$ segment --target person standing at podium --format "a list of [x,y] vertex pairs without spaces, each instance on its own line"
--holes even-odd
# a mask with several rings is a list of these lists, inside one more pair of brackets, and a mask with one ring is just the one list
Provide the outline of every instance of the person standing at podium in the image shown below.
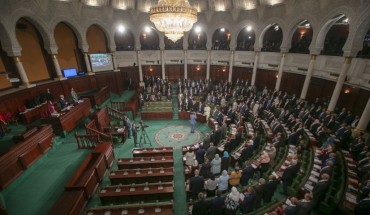
[[196,132],[195,131],[196,120],[197,118],[196,114],[193,112],[191,112],[190,117],[191,132],[192,133]]

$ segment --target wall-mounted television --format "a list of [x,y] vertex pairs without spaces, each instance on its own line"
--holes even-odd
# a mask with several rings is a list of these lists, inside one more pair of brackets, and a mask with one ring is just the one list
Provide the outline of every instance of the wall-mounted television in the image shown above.
[[109,71],[113,70],[113,63],[112,54],[108,53],[101,53],[97,54],[89,54],[91,65],[92,71],[95,72]]
[[77,76],[77,69],[75,68],[67,68],[69,69],[64,69],[62,70],[63,74],[64,77],[66,78],[73,77]]

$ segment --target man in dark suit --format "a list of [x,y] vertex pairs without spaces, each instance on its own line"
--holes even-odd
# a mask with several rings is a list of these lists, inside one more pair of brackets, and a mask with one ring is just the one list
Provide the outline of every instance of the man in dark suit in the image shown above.
[[284,210],[284,215],[299,215],[297,214],[298,210],[297,212],[298,206],[297,207],[298,201],[298,199],[294,197],[293,196],[290,200],[291,204],[287,207]]
[[297,204],[297,213],[295,214],[302,215],[309,215],[313,207],[312,199],[313,199],[312,195],[308,193],[307,192],[304,196],[304,199],[300,200]]
[[320,173],[320,177],[324,174],[329,174],[327,175],[331,176],[333,169],[333,163],[332,161],[328,161],[327,163],[326,161],[326,166],[321,169]]
[[195,170],[194,172],[194,176],[193,177],[189,179],[189,189],[191,196],[192,199],[196,199],[199,193],[202,192],[202,191],[204,187],[204,178],[201,176],[199,176],[199,170]]
[[318,204],[324,197],[330,185],[329,178],[330,180],[330,175],[325,173],[321,175],[322,180],[318,181],[313,188],[312,192],[313,198],[313,208],[315,208]]
[[202,145],[201,145],[197,151],[196,152],[196,159],[198,162],[198,164],[202,164],[204,163],[205,151]]
[[271,175],[269,176],[269,180],[265,185],[265,191],[263,199],[264,204],[271,202],[273,196],[277,188],[278,183],[275,176]]
[[287,195],[287,189],[292,183],[294,178],[297,174],[299,170],[299,166],[297,165],[297,161],[295,160],[293,160],[290,166],[286,168],[282,176],[283,186],[283,194],[286,195]]
[[206,133],[203,141],[203,148],[206,150],[209,148],[211,140],[210,137],[209,133]]

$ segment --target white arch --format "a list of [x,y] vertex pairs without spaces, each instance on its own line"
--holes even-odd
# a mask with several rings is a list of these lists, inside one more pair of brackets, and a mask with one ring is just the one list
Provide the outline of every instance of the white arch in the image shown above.
[[86,38],[82,36],[82,33],[81,26],[74,20],[67,16],[61,15],[63,16],[58,16],[51,20],[50,25],[49,23],[50,29],[52,29],[51,33],[54,37],[54,33],[55,29],[59,23],[64,23],[71,28],[77,39],[78,45],[78,46],[82,51],[83,47],[83,44],[87,44]]
[[[83,39],[84,37],[87,43],[87,30],[88,30],[90,26],[95,25],[99,26],[99,28],[103,31],[105,36],[107,40],[107,47],[109,50],[110,51],[115,51],[115,47],[113,35],[110,31],[110,28],[103,22],[98,19],[89,19],[87,23],[84,24],[82,32]],[[86,46],[83,45],[83,52],[87,52],[88,50],[88,45],[89,45],[88,43],[86,48]],[[87,48],[87,51],[86,49]]]
[[348,17],[351,23],[352,15],[353,14],[351,8],[350,8],[346,6],[342,6],[342,7],[332,9],[326,16],[321,19],[322,20],[318,27],[319,27],[317,31],[313,32],[313,39],[310,46],[310,49],[313,54],[320,54],[320,53],[324,46],[324,43],[327,33],[330,29],[338,20],[344,16]]
[[[252,28],[252,30],[255,36],[255,44],[257,40],[256,35],[257,26],[259,26],[254,21],[250,20],[243,20],[234,26],[234,30],[231,34],[231,39],[237,43],[237,39],[241,31],[247,26],[251,26]],[[238,44],[236,44],[235,49],[237,45]],[[254,43],[253,46],[255,45]]]
[[[231,25],[228,23],[224,21],[220,21],[214,24],[209,28],[208,28],[206,32],[207,36],[207,49],[211,49],[212,47],[213,36],[216,30],[220,28],[224,28],[230,32],[231,34],[233,30],[233,29]],[[231,47],[231,42],[233,41],[230,41],[230,45]]]
[[282,35],[284,40],[285,30],[286,28],[284,23],[286,23],[281,19],[276,17],[272,17],[261,24],[259,29],[255,32],[256,34],[256,40],[254,48],[256,51],[261,49],[262,47],[263,49],[263,42],[264,36],[266,32],[272,25],[277,24],[281,28],[283,35]]
[[359,15],[359,20],[355,20],[357,21],[351,25],[350,24],[350,29],[348,37],[346,42],[343,48],[344,54],[346,56],[353,56],[355,57],[357,55],[358,51],[362,50],[363,46],[363,41],[366,35],[366,34],[370,28],[370,15],[369,10],[370,12],[370,5],[366,8],[365,8],[363,13]]
[[316,20],[312,15],[308,13],[304,13],[296,17],[288,23],[287,28],[287,34],[285,35],[283,35],[283,39],[282,46],[287,47],[288,51],[291,47],[291,42],[294,34],[297,28],[300,24],[306,20],[308,21],[310,25],[313,30],[313,34],[314,33],[317,25],[317,21]]
[[28,9],[23,8],[19,8],[14,11],[11,15],[10,24],[12,27],[13,34],[16,35],[15,31],[16,29],[16,24],[19,19],[24,18],[32,24],[38,31],[41,35],[44,43],[44,48],[50,53],[52,53],[54,48],[56,47],[56,42],[55,44],[54,36],[50,34],[51,30],[46,23],[39,17],[35,15],[34,11],[32,11]]
[[21,54],[21,51],[22,49],[16,38],[15,31],[11,32],[10,30],[13,29],[13,25],[12,27],[8,27],[12,25],[7,24],[1,20],[0,21],[0,38],[2,49],[6,52],[8,56],[17,56]]

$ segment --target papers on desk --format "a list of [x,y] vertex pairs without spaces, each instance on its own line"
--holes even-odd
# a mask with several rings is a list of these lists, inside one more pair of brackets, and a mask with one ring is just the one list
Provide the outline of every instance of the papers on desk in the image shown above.
[[311,175],[318,177],[319,177],[320,173],[313,170],[312,172],[311,170]]
[[318,182],[318,179],[312,176],[311,177],[310,175],[309,180],[316,183]]
[[305,189],[311,192],[313,190],[313,186],[309,185],[310,184],[305,184],[304,187]]
[[257,169],[257,166],[255,164],[251,164],[251,166],[255,169]]
[[287,199],[285,202],[285,204],[289,205],[287,206],[292,206],[292,204],[290,200],[291,199]]
[[314,164],[313,168],[319,170],[321,170],[321,166],[320,166],[316,164]]
[[270,174],[272,175],[276,178],[279,178],[279,176],[275,171]]
[[322,163],[322,161],[316,158],[314,160],[315,165],[316,164],[321,165]]

